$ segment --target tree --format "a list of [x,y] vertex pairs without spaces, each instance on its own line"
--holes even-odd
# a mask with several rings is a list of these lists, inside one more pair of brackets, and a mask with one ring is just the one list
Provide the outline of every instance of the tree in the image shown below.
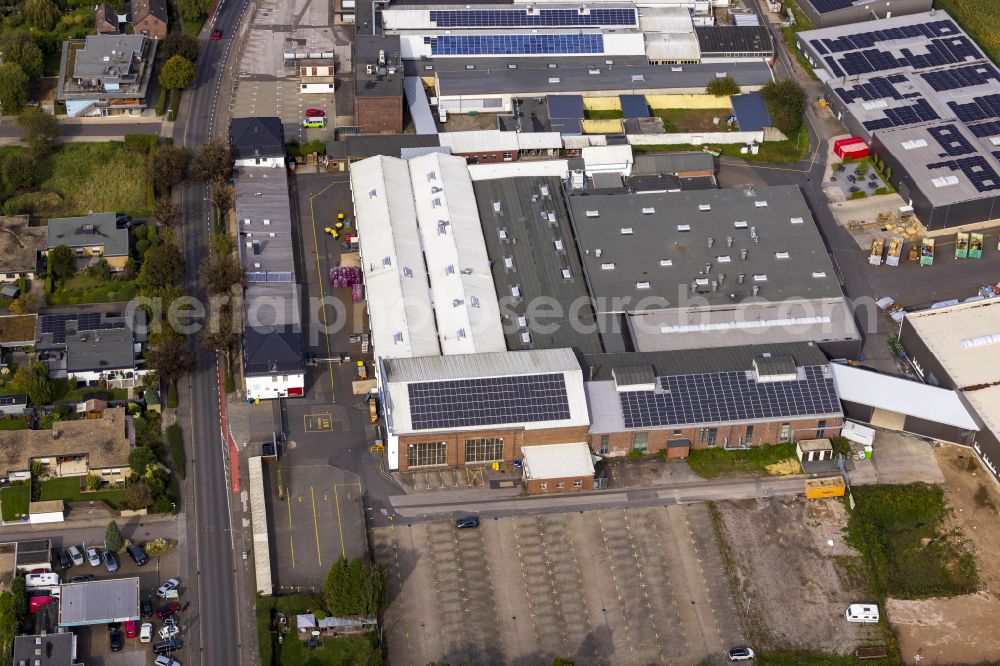
[[151,490],[147,482],[143,480],[139,480],[131,483],[126,487],[124,495],[124,500],[129,507],[136,510],[146,508],[152,504],[154,500]]
[[158,465],[158,461],[155,453],[149,446],[138,446],[130,452],[128,460],[132,474],[138,477],[145,477],[150,466],[155,469]]
[[761,94],[765,101],[771,119],[774,126],[787,136],[791,136],[798,132],[802,124],[803,115],[805,111],[805,94],[799,83],[787,79],[769,83],[761,89]]
[[27,24],[32,27],[44,31],[50,29],[59,17],[61,13],[55,3],[50,0],[24,0],[21,7],[21,12]]
[[117,552],[123,548],[123,539],[118,525],[116,521],[112,520],[107,525],[105,536],[105,548],[110,551]]
[[48,404],[52,398],[52,385],[49,378],[49,368],[45,362],[34,361],[26,365],[19,366],[10,383],[17,391],[27,394],[33,406],[38,407]]
[[26,291],[10,304],[9,308],[12,314],[19,315],[37,313],[43,304],[40,296],[30,291]]
[[160,40],[159,53],[166,61],[175,55],[179,55],[192,62],[197,60],[199,53],[199,43],[197,39],[183,32],[174,32],[167,35],[164,39]]
[[28,31],[23,29],[18,29],[3,33],[0,37],[0,51],[3,55],[3,61],[17,63],[31,80],[42,76],[43,66],[43,53]]
[[29,188],[36,182],[38,174],[37,161],[30,155],[15,152],[4,159],[2,167],[2,178],[4,186],[11,192],[24,188]]
[[46,113],[38,109],[31,109],[17,119],[17,125],[26,134],[22,140],[28,144],[35,157],[43,157],[51,151],[55,141],[58,137],[61,129],[58,121],[54,115]]
[[185,21],[195,21],[208,13],[214,5],[214,0],[177,0],[176,4],[182,16]]
[[159,77],[160,84],[167,90],[181,90],[187,87],[195,77],[196,69],[194,64],[182,55],[175,55],[166,61],[161,70]]
[[176,381],[180,377],[192,371],[194,367],[195,357],[188,346],[185,338],[168,327],[165,327],[159,331],[150,335],[149,348],[146,353],[147,364],[156,374],[158,378],[168,383]]
[[203,329],[200,334],[200,342],[204,348],[214,351],[220,350],[227,351],[231,349],[235,342],[235,332],[233,328],[231,311],[228,307],[221,310],[216,318],[211,321],[211,324]]
[[169,144],[163,144],[156,147],[149,156],[147,164],[147,170],[158,191],[165,193],[184,179],[187,168],[191,158],[190,152],[184,148],[179,148]]
[[46,466],[39,460],[36,459],[31,461],[30,468],[30,474],[32,478],[36,479],[40,479],[45,473]]
[[182,253],[175,243],[171,241],[166,241],[154,247],[147,252],[139,274],[140,283],[147,289],[154,290],[179,280],[184,275],[184,261]]
[[60,245],[48,252],[48,271],[53,280],[60,283],[72,277],[76,274],[76,266],[77,266],[75,253],[66,245]]
[[102,480],[99,476],[92,474],[88,474],[85,479],[86,488],[90,491],[95,491],[99,490],[102,484]]
[[232,164],[233,160],[229,143],[220,139],[212,139],[202,144],[197,148],[190,165],[192,174],[197,180],[208,182],[219,180],[226,181],[232,177]]
[[5,663],[12,660],[12,647],[15,637],[21,633],[21,623],[13,595],[8,592],[2,592],[0,596],[0,659]]
[[353,558],[350,562],[341,557],[333,564],[322,587],[322,594],[326,610],[331,614],[337,616],[359,615],[370,617],[376,617],[385,602],[387,575],[387,569],[379,564],[358,558]]
[[0,107],[5,115],[21,113],[27,103],[28,98],[27,94],[29,78],[20,65],[14,62],[5,62],[0,68]]
[[225,218],[234,203],[234,192],[232,187],[225,181],[217,178],[212,181],[211,194],[211,198],[219,210],[220,218]]
[[157,224],[167,227],[171,227],[180,219],[181,211],[180,207],[172,201],[169,196],[160,196],[156,201],[154,209],[153,218]]
[[739,95],[741,90],[736,81],[731,76],[725,76],[712,79],[706,87],[706,93],[718,97]]
[[202,284],[210,294],[227,293],[235,284],[242,284],[243,278],[243,269],[238,259],[232,254],[223,255],[212,253],[203,260],[199,271]]

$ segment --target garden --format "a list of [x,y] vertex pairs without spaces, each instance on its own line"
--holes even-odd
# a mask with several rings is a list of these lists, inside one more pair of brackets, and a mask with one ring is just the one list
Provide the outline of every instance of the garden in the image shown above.
[[706,479],[726,478],[759,474],[784,474],[801,472],[796,457],[795,443],[782,443],[774,445],[766,444],[759,446],[752,446],[745,449],[731,450],[716,447],[708,448],[691,449],[686,460],[689,467],[697,474]]

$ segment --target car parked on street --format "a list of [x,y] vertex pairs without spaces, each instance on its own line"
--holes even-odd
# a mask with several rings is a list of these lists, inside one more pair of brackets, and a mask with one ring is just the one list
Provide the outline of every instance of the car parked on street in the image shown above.
[[61,569],[67,569],[73,567],[73,562],[69,555],[65,550],[59,549],[54,549],[55,558],[58,562]]
[[136,638],[138,635],[138,623],[134,620],[127,620],[125,623],[125,638]]
[[160,598],[166,598],[168,592],[175,590],[179,587],[180,583],[179,579],[173,578],[169,579],[158,588],[156,594]]
[[306,117],[325,117],[326,115],[325,111],[321,109],[315,108],[307,109],[305,113]]
[[211,34],[211,39],[215,41],[221,40],[223,33],[223,29],[214,29]]
[[67,551],[74,565],[80,566],[84,564],[84,557],[82,552],[80,548],[74,545],[68,547]]
[[169,624],[165,624],[160,628],[159,633],[160,639],[169,639],[174,638],[179,635],[180,629],[174,622]]
[[112,551],[103,551],[102,557],[105,565],[109,573],[113,573],[117,572],[119,568],[119,564],[117,556]]
[[178,661],[166,655],[158,655],[154,661],[154,666],[182,666],[181,662]]
[[306,128],[322,128],[326,126],[326,120],[325,116],[323,117],[319,117],[307,118],[302,121],[302,126]]
[[159,619],[162,619],[173,615],[179,611],[181,605],[177,602],[171,602],[162,606],[157,610],[156,614]]

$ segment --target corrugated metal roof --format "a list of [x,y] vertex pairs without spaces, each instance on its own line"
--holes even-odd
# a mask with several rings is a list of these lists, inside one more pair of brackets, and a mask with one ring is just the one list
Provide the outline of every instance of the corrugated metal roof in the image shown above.
[[432,115],[427,95],[420,77],[404,77],[404,90],[411,117],[414,123],[416,135],[437,134],[437,128]]
[[752,92],[730,97],[730,99],[741,131],[759,131],[773,124],[767,110],[766,105],[760,94],[756,92]]
[[594,472],[593,458],[589,446],[585,443],[569,443],[567,444],[535,445],[522,447],[523,465],[526,479],[554,479],[593,476]]
[[59,626],[77,626],[139,620],[139,596],[140,588],[138,576],[129,578],[105,579],[62,585],[59,607]]
[[403,358],[392,358],[385,361],[386,381],[393,383],[406,383],[422,381],[436,381],[452,379],[465,379],[522,375],[531,375],[560,372],[580,372],[580,363],[571,349],[547,349],[458,355]]

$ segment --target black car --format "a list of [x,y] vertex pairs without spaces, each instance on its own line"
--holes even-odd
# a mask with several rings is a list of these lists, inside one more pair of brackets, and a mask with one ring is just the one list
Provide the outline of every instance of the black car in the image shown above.
[[168,639],[159,641],[153,644],[152,648],[153,654],[163,654],[178,650],[183,647],[183,641],[179,639],[175,638],[173,639]]
[[152,617],[153,613],[153,609],[152,602],[151,598],[147,596],[142,598],[141,603],[141,618],[147,618]]
[[456,529],[477,528],[479,525],[479,520],[477,516],[466,516],[456,520]]
[[71,578],[70,582],[75,583],[86,582],[94,580],[94,575],[82,575]]
[[71,568],[73,564],[72,560],[69,555],[65,550],[61,549],[56,549],[55,553],[57,559],[59,563],[60,568],[65,569]]
[[143,547],[137,544],[130,544],[127,548],[127,552],[131,559],[139,566],[145,565],[149,560],[148,556]]
[[109,626],[109,636],[110,650],[113,652],[121,651],[123,647],[123,638],[121,629],[119,624],[116,623]]

